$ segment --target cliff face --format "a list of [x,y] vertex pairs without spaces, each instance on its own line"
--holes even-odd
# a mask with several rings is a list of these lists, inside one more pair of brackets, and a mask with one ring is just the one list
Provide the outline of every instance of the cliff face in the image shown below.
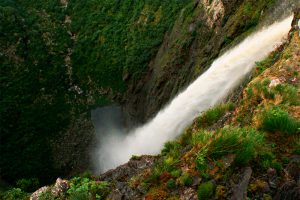
[[298,11],[295,16],[288,40],[264,60],[258,63],[252,74],[252,80],[245,84],[241,94],[237,94],[237,98],[230,99],[227,103],[217,106],[206,112],[195,121],[177,140],[168,142],[160,154],[156,156],[133,156],[129,162],[97,177],[86,175],[74,178],[69,181],[64,181],[65,185],[59,193],[55,192],[62,181],[58,179],[55,185],[38,192],[62,199],[81,197],[88,199],[98,198],[103,199],[145,199],[149,200],[164,199],[187,199],[191,200],[214,199],[235,199],[240,200],[249,199],[297,199],[299,195],[300,153],[299,149],[300,107],[300,78],[299,74],[300,68],[299,62],[300,44],[300,16]]
[[47,182],[54,177],[80,171],[88,167],[88,147],[93,144],[94,133],[89,114],[90,109],[114,103],[122,105],[129,118],[140,123],[150,118],[181,90],[207,69],[215,58],[232,45],[251,32],[264,18],[264,13],[272,12],[279,1],[267,0],[195,0],[173,1],[164,0],[124,1],[99,0],[93,1],[83,0],[65,1],[0,1],[0,21],[1,107],[1,156],[0,160],[1,178],[13,183],[20,178],[38,177],[43,182]]
[[129,87],[123,99],[125,111],[135,118],[141,119],[144,121],[150,118],[177,94],[202,73],[206,70],[215,58],[225,49],[248,34],[265,18],[264,13],[270,12],[276,6],[274,1],[240,1],[236,0],[228,1],[204,1],[194,1],[181,10],[180,14],[171,30],[165,34],[164,40],[155,57],[149,62],[149,69],[145,77],[138,81],[129,81]]

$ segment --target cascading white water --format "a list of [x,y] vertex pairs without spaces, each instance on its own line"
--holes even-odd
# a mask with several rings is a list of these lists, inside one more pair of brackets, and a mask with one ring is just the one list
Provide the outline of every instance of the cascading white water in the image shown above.
[[282,21],[278,22],[251,35],[238,45],[214,61],[210,68],[190,85],[190,86],[171,101],[171,103],[158,113],[154,118],[144,125],[132,131],[126,136],[123,137],[114,133],[110,133],[107,137],[103,138],[98,150],[100,170],[101,172],[115,167],[128,161],[132,155],[153,154],[159,153],[162,148],[164,143],[175,138],[182,133],[185,128],[192,123],[192,121],[204,111],[215,105],[224,99],[228,93],[238,85],[241,81],[251,70],[255,66],[255,62],[263,59],[277,46],[281,44],[284,38],[288,33],[291,27],[292,15]]

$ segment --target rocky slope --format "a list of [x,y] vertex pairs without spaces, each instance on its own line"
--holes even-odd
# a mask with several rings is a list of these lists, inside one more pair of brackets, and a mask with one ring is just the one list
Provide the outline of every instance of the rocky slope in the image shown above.
[[[252,80],[243,87],[241,94],[239,92],[225,103],[211,109],[194,121],[193,125],[186,130],[177,140],[167,143],[161,153],[156,156],[143,156],[139,157],[133,156],[129,162],[99,176],[94,176],[87,174],[67,180],[58,179],[53,186],[42,188],[31,196],[32,199],[148,199],[235,199],[239,200],[244,199],[298,199],[300,195],[300,145],[299,141],[300,115],[300,78],[299,74],[300,68],[300,28],[299,24],[300,18],[299,12],[295,15],[292,29],[289,35],[289,40],[270,55],[267,59],[258,63],[254,71]],[[12,192],[6,194],[5,198],[10,199]],[[19,195],[23,194],[19,191]]]
[[[190,0],[174,2],[158,0],[154,1],[112,1],[108,0],[94,1],[28,1],[2,1],[0,5],[1,35],[0,33],[1,91],[1,156],[0,160],[1,178],[14,185],[19,180],[24,181],[38,178],[42,184],[52,182],[54,177],[71,175],[86,170],[89,165],[88,151],[94,140],[94,132],[88,111],[95,107],[115,103],[122,105],[129,119],[140,123],[150,118],[182,89],[204,71],[218,55],[253,31],[271,12],[282,13],[275,8],[283,1],[263,0]],[[284,0],[288,7],[296,7],[298,2]]]

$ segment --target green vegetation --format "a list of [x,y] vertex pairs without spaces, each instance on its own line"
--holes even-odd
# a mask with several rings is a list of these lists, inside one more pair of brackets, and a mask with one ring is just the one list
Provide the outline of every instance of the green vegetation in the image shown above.
[[7,191],[3,193],[0,192],[0,199],[7,200],[27,200],[29,199],[29,195],[30,194],[26,193],[19,188],[14,188],[12,189]]
[[237,165],[244,165],[250,162],[254,158],[255,158],[259,150],[259,147],[264,143],[264,137],[263,133],[257,132],[256,130],[247,128],[241,128],[229,127],[218,130],[215,134],[211,134],[208,132],[201,132],[197,134],[206,135],[204,138],[210,137],[210,142],[206,139],[202,140],[198,140],[198,144],[204,145],[197,154],[196,162],[198,170],[202,170],[206,168],[205,159],[206,157],[219,158],[225,155],[232,154],[236,155],[235,160]]
[[58,174],[56,169],[53,165],[49,140],[57,136],[59,132],[65,129],[69,124],[71,116],[71,99],[74,99],[75,92],[68,91],[70,83],[67,76],[64,60],[68,48],[72,43],[65,27],[61,25],[64,12],[56,1],[15,1],[5,0],[0,2],[0,67],[1,73],[0,82],[1,100],[0,104],[1,126],[0,166],[2,178],[11,183],[15,183],[17,179],[35,177],[39,178],[41,184],[51,181]]
[[[40,184],[47,184],[63,173],[69,171],[72,167],[61,169],[53,164],[50,142],[63,134],[74,119],[87,110],[89,106],[100,106],[110,103],[107,94],[120,92],[126,90],[126,84],[123,77],[136,79],[142,75],[147,68],[149,62],[157,52],[166,32],[171,28],[180,11],[190,0],[177,1],[145,0],[137,2],[132,0],[121,1],[99,0],[94,1],[82,0],[69,1],[68,6],[63,6],[60,1],[35,1],[31,0],[19,1],[4,0],[0,2],[0,65],[1,75],[0,79],[1,101],[0,105],[1,123],[1,153],[0,162],[1,176],[11,184],[15,184],[18,179],[37,177]],[[66,64],[68,57],[70,55],[70,63]],[[73,23],[68,23],[68,16]]]
[[174,179],[170,179],[167,183],[167,188],[170,189],[174,189],[176,187],[176,183]]
[[209,154],[213,157],[217,158],[223,156],[223,155],[234,154],[236,155],[235,162],[239,165],[244,165],[248,163],[256,156],[260,146],[264,143],[264,134],[253,129],[243,128],[235,128],[231,127],[229,128],[223,128],[216,134],[215,138],[211,143],[209,149]]
[[77,40],[72,57],[74,68],[74,72],[78,80],[84,88],[90,86],[86,84],[89,80],[104,88],[111,88],[115,91],[125,91],[126,84],[122,77],[125,76],[136,79],[141,76],[146,69],[151,58],[153,58],[163,40],[165,32],[171,28],[180,11],[190,0],[177,1],[157,0],[143,0],[138,2],[131,0],[122,1],[100,0],[93,1],[83,0],[70,1],[68,8],[68,12],[72,13],[72,32],[76,32]]
[[198,199],[200,200],[204,200],[209,199],[213,196],[214,192],[214,183],[213,185],[212,181],[207,181],[209,182],[202,183],[198,188]]
[[263,129],[270,132],[274,132],[278,131],[282,133],[290,135],[294,134],[299,133],[300,126],[300,122],[297,120],[289,116],[290,115],[286,112],[277,107],[273,107],[273,108],[266,110],[263,114],[262,125],[262,129]]
[[29,179],[21,179],[16,182],[16,186],[24,191],[29,191],[29,192],[31,191],[32,192],[38,188],[39,184],[39,182],[37,178],[31,178]]
[[201,127],[206,127],[210,126],[219,120],[225,113],[234,109],[234,104],[230,102],[224,104],[220,104],[220,105],[210,109],[203,114],[198,120],[198,126]]
[[281,53],[279,51],[275,51],[273,52],[265,59],[261,61],[257,62],[256,63],[256,67],[254,72],[253,75],[255,77],[259,75],[268,68],[272,66],[280,57]]
[[185,173],[179,178],[181,185],[186,186],[191,186],[193,182],[193,180],[191,176],[189,174]]
[[71,179],[70,182],[70,187],[68,191],[66,192],[70,195],[70,199],[75,200],[83,199],[87,197],[89,198],[87,199],[98,199],[100,200],[105,199],[110,190],[109,188],[109,184],[106,182],[95,181],[88,178],[74,177],[76,178]]

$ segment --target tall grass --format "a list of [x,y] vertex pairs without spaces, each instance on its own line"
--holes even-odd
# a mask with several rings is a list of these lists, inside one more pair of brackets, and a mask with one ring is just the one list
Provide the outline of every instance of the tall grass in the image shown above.
[[216,159],[229,154],[233,154],[236,155],[235,160],[236,165],[245,165],[255,158],[260,148],[259,147],[264,144],[264,134],[254,129],[246,128],[229,127],[225,127],[213,134],[206,132],[202,132],[198,133],[206,136],[193,136],[199,140],[194,140],[195,145],[196,143],[204,145],[197,154],[196,163],[197,169],[201,170],[205,169],[205,158],[210,157]]
[[269,132],[274,132],[278,131],[285,134],[290,135],[292,135],[300,132],[300,121],[297,120],[293,118],[286,112],[277,107],[273,107],[273,108],[267,110],[263,113],[262,118],[262,129]]

